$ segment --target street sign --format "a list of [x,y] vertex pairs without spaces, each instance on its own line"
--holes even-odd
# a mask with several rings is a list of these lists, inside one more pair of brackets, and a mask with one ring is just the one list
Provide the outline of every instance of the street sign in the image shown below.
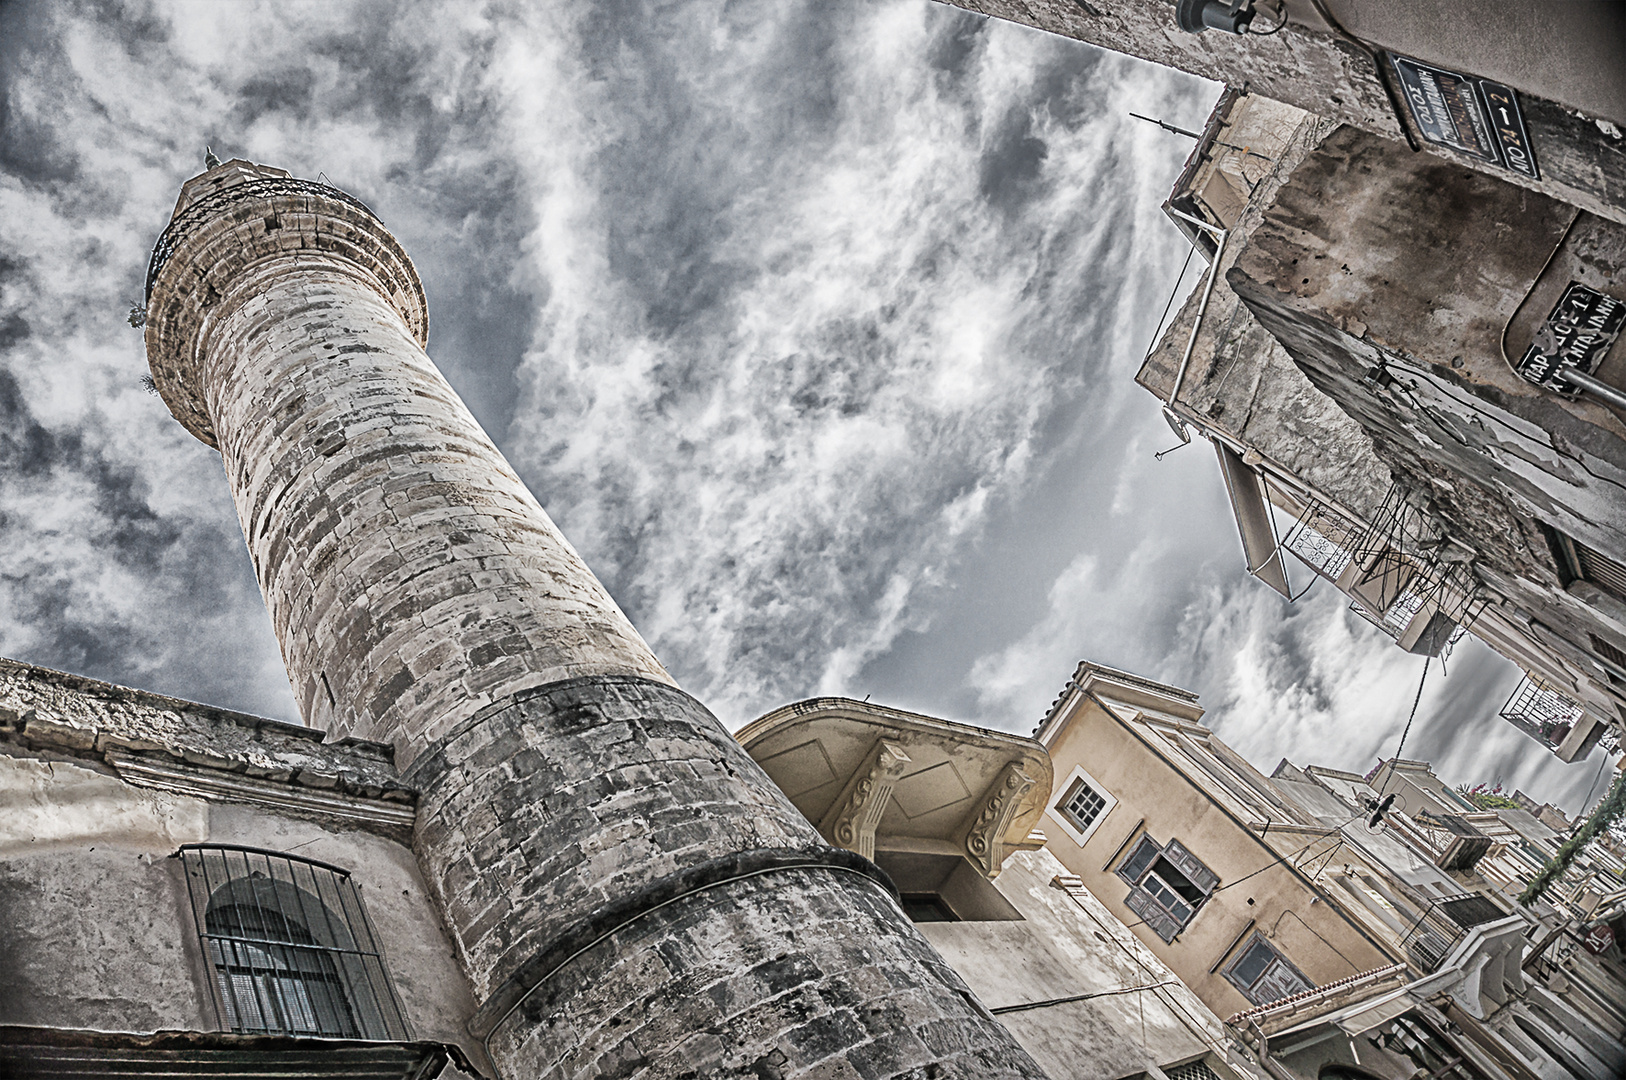
[[1520,377],[1554,391],[1574,395],[1578,390],[1558,376],[1565,368],[1592,375],[1626,324],[1626,302],[1573,281],[1566,288],[1558,303],[1536,333],[1534,341],[1516,368]]
[[1392,55],[1393,65],[1400,79],[1406,101],[1419,132],[1425,140],[1539,180],[1540,174],[1529,144],[1528,133],[1514,91],[1501,84],[1426,64],[1406,57]]

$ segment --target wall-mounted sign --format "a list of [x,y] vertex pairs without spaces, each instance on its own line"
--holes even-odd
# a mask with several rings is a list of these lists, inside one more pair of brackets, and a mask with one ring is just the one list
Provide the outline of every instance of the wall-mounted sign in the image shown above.
[[1425,140],[1539,180],[1540,176],[1529,142],[1526,128],[1514,91],[1498,83],[1443,69],[1401,56],[1391,57],[1417,128]]
[[1558,392],[1573,395],[1579,391],[1558,376],[1561,370],[1569,369],[1592,375],[1626,324],[1626,302],[1572,281],[1551,313],[1536,332],[1534,341],[1517,367],[1518,373],[1527,380]]
[[1583,944],[1587,951],[1594,955],[1603,955],[1615,942],[1615,936],[1612,927],[1607,923],[1598,923],[1590,928],[1583,940]]

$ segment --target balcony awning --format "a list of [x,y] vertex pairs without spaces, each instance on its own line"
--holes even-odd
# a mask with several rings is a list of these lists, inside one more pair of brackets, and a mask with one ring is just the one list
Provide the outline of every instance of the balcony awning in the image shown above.
[[390,1042],[188,1031],[132,1033],[0,1025],[0,1075],[12,1080],[88,1080],[92,1078],[205,1076],[222,1080],[338,1080],[435,1080],[449,1062],[470,1077],[481,1076],[458,1046],[433,1042]]
[[1288,599],[1292,599],[1283,559],[1259,477],[1233,450],[1216,439],[1215,443],[1223,476],[1240,532],[1248,572]]

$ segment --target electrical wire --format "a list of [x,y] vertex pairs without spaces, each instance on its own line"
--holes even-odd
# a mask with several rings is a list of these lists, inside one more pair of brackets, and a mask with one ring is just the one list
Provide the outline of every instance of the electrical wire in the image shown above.
[[[1395,754],[1395,760],[1399,760],[1419,705],[1422,691],[1428,672],[1432,657],[1425,657],[1425,663],[1414,701]],[[1391,769],[1391,779],[1394,773]]]
[[[1341,830],[1365,814],[1364,809],[1344,821],[1327,833],[1316,837],[1294,851],[1286,854],[1279,854],[1270,862],[1243,876],[1216,888],[1204,898],[1205,902],[1220,892],[1246,881],[1278,865],[1286,864],[1300,855],[1316,844],[1326,840],[1334,835],[1338,836],[1338,847],[1345,841]],[[1147,919],[1141,918],[1134,922],[1124,924],[1128,929],[1147,924]]]
[[1581,817],[1586,814],[1590,799],[1596,785],[1609,761],[1609,755],[1605,753],[1600,763],[1600,767],[1592,782],[1589,786],[1587,793],[1583,800],[1581,808]]

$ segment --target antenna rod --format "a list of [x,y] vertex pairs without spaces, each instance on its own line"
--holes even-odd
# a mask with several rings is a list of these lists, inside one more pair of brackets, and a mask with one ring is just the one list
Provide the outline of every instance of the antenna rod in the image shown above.
[[1135,118],[1150,122],[1170,132],[1196,139],[1201,139],[1200,134],[1177,127],[1161,120],[1131,112],[1128,114]]

